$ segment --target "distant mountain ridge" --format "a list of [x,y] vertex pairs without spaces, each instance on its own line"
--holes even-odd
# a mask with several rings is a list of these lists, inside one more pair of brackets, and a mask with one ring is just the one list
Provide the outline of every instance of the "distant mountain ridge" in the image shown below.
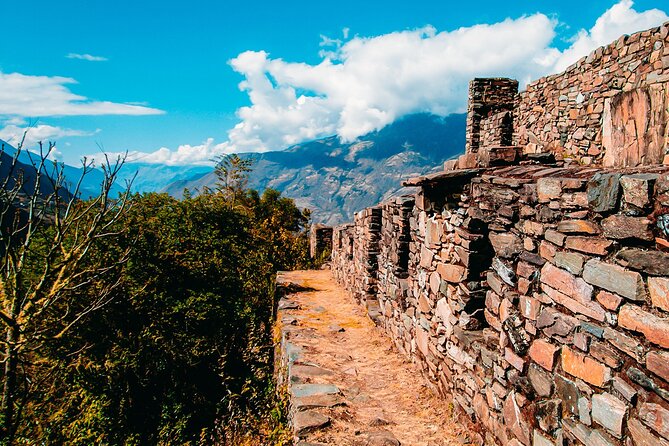
[[[354,212],[404,192],[399,184],[404,179],[441,168],[443,162],[463,152],[465,143],[465,114],[458,114],[442,117],[429,114],[414,114],[403,118],[379,130],[363,136],[352,142],[342,143],[336,135],[292,146],[282,151],[239,154],[255,160],[249,183],[250,187],[261,190],[271,187],[294,199],[299,206],[312,209],[313,221],[332,225],[351,220]],[[190,179],[176,181],[162,190],[178,197],[182,196],[184,188],[194,191],[215,186],[216,178],[214,171]]]

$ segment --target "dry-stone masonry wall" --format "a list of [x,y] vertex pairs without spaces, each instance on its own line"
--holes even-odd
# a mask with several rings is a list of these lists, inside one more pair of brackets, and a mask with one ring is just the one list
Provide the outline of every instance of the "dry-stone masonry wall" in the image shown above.
[[[658,91],[666,96],[669,73],[666,25],[619,40],[598,50],[561,74],[537,81],[510,101],[514,83],[503,79],[475,80],[470,86],[467,154],[447,164],[444,172],[410,180],[404,185],[418,187],[415,196],[398,198],[358,213],[353,224],[334,228],[332,269],[337,280],[370,310],[371,317],[386,330],[398,349],[416,361],[442,394],[450,396],[461,413],[479,426],[482,441],[506,445],[669,445],[669,166],[663,163],[668,146],[665,110],[646,120],[636,98],[649,98],[652,109]],[[629,140],[622,124],[608,147],[602,144],[606,109],[665,137]]]
[[600,48],[577,62],[561,73],[545,77],[529,84],[524,92],[520,93],[514,113],[515,143],[522,146],[527,153],[552,152],[562,157],[576,160],[584,164],[599,163],[609,166],[649,165],[661,163],[666,155],[667,125],[669,121],[669,104],[667,84],[669,80],[669,22],[659,27],[628,36],[623,36],[613,43]]

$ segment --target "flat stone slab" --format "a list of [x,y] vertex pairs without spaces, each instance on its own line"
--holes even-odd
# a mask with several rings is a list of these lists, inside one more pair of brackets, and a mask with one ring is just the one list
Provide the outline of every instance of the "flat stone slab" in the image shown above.
[[339,387],[331,384],[296,384],[291,386],[290,391],[292,398],[298,398],[317,395],[339,394],[341,393]]
[[308,396],[293,398],[292,403],[293,410],[302,411],[315,408],[329,408],[344,405],[344,400],[340,395],[332,394],[320,394]]
[[293,427],[295,435],[299,437],[303,436],[312,431],[326,427],[330,424],[330,419],[329,417],[313,411],[297,412],[293,418]]

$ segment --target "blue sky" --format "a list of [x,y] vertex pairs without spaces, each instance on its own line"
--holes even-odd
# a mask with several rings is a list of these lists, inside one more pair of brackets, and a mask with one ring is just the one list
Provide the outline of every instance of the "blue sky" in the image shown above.
[[467,79],[476,75],[510,75],[525,81],[561,68],[593,48],[628,33],[667,21],[663,1],[536,1],[490,2],[412,1],[264,2],[178,1],[3,1],[0,8],[3,19],[3,37],[0,41],[0,136],[8,140],[32,123],[31,139],[56,139],[63,160],[72,163],[84,154],[127,151],[146,161],[176,164],[203,163],[219,152],[279,149],[295,142],[336,133],[346,140],[380,127],[408,113],[426,110],[440,115],[463,110]]

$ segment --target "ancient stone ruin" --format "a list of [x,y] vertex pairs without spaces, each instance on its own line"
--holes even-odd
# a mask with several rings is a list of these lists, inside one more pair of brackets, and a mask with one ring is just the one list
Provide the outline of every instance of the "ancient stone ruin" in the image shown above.
[[621,38],[583,58],[563,72],[540,79],[518,92],[518,82],[508,79],[475,79],[470,84],[466,154],[446,164],[444,172],[408,180],[404,185],[416,187],[416,195],[398,198],[358,212],[353,223],[334,228],[331,267],[336,278],[368,311],[370,317],[386,330],[398,349],[420,365],[425,374],[490,444],[523,445],[585,444],[590,445],[669,445],[669,68],[669,23],[659,27]]

